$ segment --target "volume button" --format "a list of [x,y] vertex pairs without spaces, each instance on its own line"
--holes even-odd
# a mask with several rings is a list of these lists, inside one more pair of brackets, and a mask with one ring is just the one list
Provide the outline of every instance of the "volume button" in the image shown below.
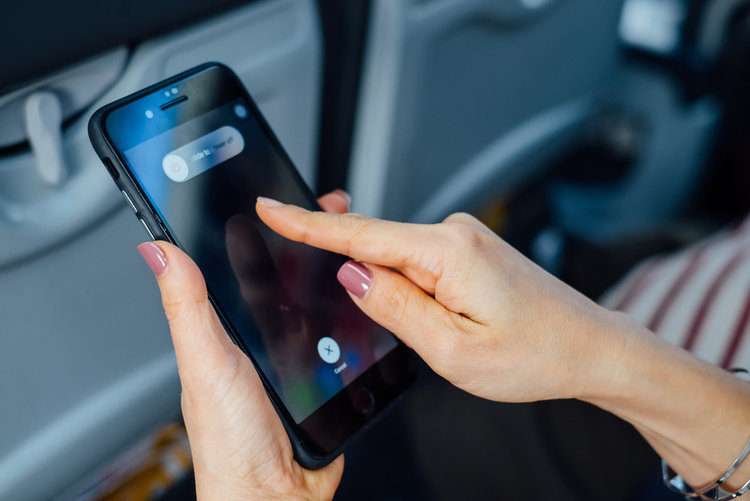
[[123,190],[121,190],[121,192],[128,203],[135,214],[138,214],[138,211],[128,194]]
[[152,240],[155,240],[154,234],[152,232],[149,228],[145,220],[139,218],[140,221],[148,234]]

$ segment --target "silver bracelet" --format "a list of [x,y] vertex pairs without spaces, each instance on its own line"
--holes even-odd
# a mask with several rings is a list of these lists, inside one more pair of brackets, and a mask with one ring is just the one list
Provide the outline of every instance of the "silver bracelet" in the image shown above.
[[[673,491],[682,495],[687,499],[696,499],[712,501],[726,501],[738,498],[750,490],[750,479],[737,490],[733,492],[726,491],[721,487],[726,480],[738,469],[750,453],[750,439],[726,472],[718,479],[708,486],[696,491],[685,482],[680,475],[676,474],[662,458],[662,474],[665,485]],[[748,380],[750,377],[750,372],[745,369],[732,369],[732,372],[743,379]]]

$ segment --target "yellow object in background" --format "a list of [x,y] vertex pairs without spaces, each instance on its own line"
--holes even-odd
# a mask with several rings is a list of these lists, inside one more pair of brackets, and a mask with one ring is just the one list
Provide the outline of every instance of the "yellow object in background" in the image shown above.
[[152,501],[157,499],[166,491],[192,470],[192,464],[187,435],[184,424],[174,422],[163,427],[117,459],[92,479],[85,488],[78,490],[78,494],[72,497],[78,501]]
[[506,223],[508,217],[510,206],[510,200],[506,198],[500,198],[492,201],[480,209],[476,215],[478,219],[491,229],[497,233],[501,233]]

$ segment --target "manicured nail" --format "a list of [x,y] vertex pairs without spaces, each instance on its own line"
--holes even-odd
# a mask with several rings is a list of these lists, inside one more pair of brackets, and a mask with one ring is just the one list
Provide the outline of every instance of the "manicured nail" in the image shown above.
[[157,245],[152,242],[147,242],[139,245],[137,249],[152,271],[157,277],[163,274],[167,269],[168,263],[165,255],[161,249]]
[[370,289],[373,279],[372,272],[360,263],[350,260],[341,267],[337,275],[338,281],[350,292],[362,300],[365,297]]
[[258,196],[257,201],[260,205],[266,206],[264,207],[274,208],[283,206],[284,204],[276,200],[264,197],[259,197]]
[[349,194],[343,190],[339,189],[335,190],[334,193],[338,196],[346,203],[347,207],[352,204],[351,203],[351,198]]

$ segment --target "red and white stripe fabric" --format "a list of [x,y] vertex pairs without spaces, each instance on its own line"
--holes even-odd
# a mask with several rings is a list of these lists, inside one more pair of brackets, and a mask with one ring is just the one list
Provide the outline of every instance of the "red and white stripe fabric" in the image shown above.
[[625,312],[669,342],[683,347],[702,359],[725,368],[738,367],[750,367],[750,217],[735,228],[723,231],[707,240],[674,254],[652,258],[640,265],[603,296],[601,303],[607,308]]

